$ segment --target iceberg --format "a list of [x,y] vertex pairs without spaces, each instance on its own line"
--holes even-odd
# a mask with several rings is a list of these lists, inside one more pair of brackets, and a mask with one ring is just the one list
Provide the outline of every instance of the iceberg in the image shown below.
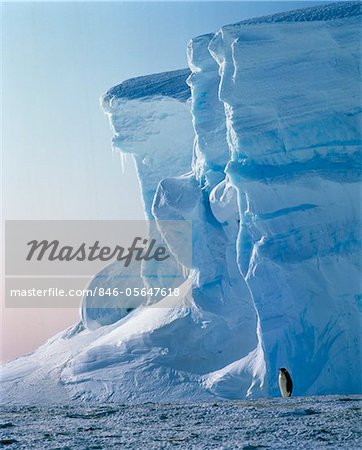
[[[45,343],[38,350],[3,366],[1,402],[6,403],[31,403],[76,400],[130,402],[207,400],[216,397],[232,399],[278,396],[278,367],[287,367],[293,378],[295,396],[361,393],[361,323],[362,303],[360,276],[361,222],[361,86],[360,71],[361,6],[359,2],[341,2],[258,18],[226,26],[215,32],[192,39],[187,48],[189,68],[132,79],[109,90],[101,100],[114,132],[113,147],[134,157],[146,214],[152,230],[173,250],[175,266],[184,276],[180,285],[182,295],[172,309],[164,299],[155,305],[142,305],[130,311],[119,308],[94,307],[93,299],[83,298],[81,322]],[[193,229],[192,267],[186,267],[170,230],[163,224],[170,220],[191,221]],[[104,269],[113,286],[119,286],[121,269],[115,262]],[[147,285],[146,268],[136,267],[135,286]]]

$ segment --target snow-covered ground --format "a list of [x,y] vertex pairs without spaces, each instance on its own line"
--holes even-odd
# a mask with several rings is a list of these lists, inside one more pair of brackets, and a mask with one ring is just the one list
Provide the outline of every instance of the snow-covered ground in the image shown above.
[[[193,230],[193,267],[183,265],[182,248],[178,248],[171,263],[181,269],[183,294],[177,305],[142,306],[125,316],[121,306],[114,310],[91,307],[90,299],[83,299],[82,323],[50,340],[36,352],[5,365],[2,374],[2,401],[8,403],[50,403],[71,399],[126,402],[208,400],[217,396],[230,399],[278,395],[278,367],[287,367],[293,376],[296,395],[349,394],[361,392],[361,291],[360,280],[360,111],[360,3],[346,2],[251,20],[223,27],[217,32],[192,39],[188,46],[189,69],[143,77],[127,81],[107,92],[101,101],[114,130],[113,147],[134,155],[147,217],[151,220],[192,220]],[[171,248],[176,248],[173,234],[160,223],[158,233]],[[114,264],[103,271],[117,285],[119,268]],[[147,267],[142,268],[139,275],[141,284]]]
[[176,448],[201,450],[206,449],[241,449],[248,450],[268,448],[301,450],[320,449],[343,449],[356,450],[362,447],[362,431],[360,421],[361,398],[354,396],[299,397],[288,401],[281,399],[262,399],[254,401],[215,401],[206,403],[122,405],[75,405],[44,407],[4,407],[0,423],[0,444],[19,449],[32,449],[67,448],[85,450],[92,448],[105,449],[165,449]]

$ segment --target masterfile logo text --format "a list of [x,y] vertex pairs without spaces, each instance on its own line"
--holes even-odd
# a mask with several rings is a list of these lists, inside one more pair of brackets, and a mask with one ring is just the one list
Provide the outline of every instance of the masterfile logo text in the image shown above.
[[5,297],[7,307],[79,307],[79,298],[92,298],[92,308],[104,308],[135,307],[141,304],[150,304],[155,305],[166,297],[179,296],[179,288],[186,280],[192,265],[192,223],[187,221],[19,221],[5,221]]
[[133,241],[132,245],[126,249],[118,245],[113,248],[107,246],[101,247],[99,240],[95,241],[92,245],[87,245],[84,241],[80,246],[75,248],[67,245],[62,246],[58,240],[54,240],[50,242],[46,240],[39,241],[33,240],[26,244],[31,247],[26,258],[27,261],[31,261],[34,255],[39,262],[45,256],[50,261],[58,260],[61,261],[70,261],[74,260],[81,261],[93,261],[97,259],[104,261],[109,261],[115,258],[118,261],[123,261],[125,268],[129,266],[134,258],[137,261],[145,260],[146,261],[153,259],[160,262],[165,260],[170,257],[165,246],[156,246],[156,239],[147,240],[137,236]]

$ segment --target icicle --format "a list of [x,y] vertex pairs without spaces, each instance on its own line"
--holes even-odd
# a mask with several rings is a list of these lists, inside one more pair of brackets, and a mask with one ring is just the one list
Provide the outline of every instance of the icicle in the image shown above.
[[121,171],[123,175],[125,172],[126,156],[121,150],[120,152],[121,166]]
[[183,265],[182,266],[182,274],[184,278],[188,278],[190,273],[190,272],[189,268]]

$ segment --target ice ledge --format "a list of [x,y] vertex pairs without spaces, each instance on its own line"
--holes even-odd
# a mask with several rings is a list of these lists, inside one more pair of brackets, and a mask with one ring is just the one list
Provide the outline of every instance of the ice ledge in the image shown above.
[[105,105],[109,104],[113,98],[123,99],[127,100],[144,99],[157,96],[173,98],[183,102],[187,101],[191,95],[189,86],[186,84],[186,80],[190,74],[190,69],[181,69],[173,71],[154,74],[129,79],[116,86],[113,87],[107,91],[102,100],[104,106]]
[[315,6],[293,10],[265,16],[258,17],[246,20],[231,25],[229,26],[248,25],[252,25],[269,23],[294,22],[325,21],[350,17],[359,16],[362,14],[362,3],[358,1],[342,1],[340,2],[330,3],[326,5]]

